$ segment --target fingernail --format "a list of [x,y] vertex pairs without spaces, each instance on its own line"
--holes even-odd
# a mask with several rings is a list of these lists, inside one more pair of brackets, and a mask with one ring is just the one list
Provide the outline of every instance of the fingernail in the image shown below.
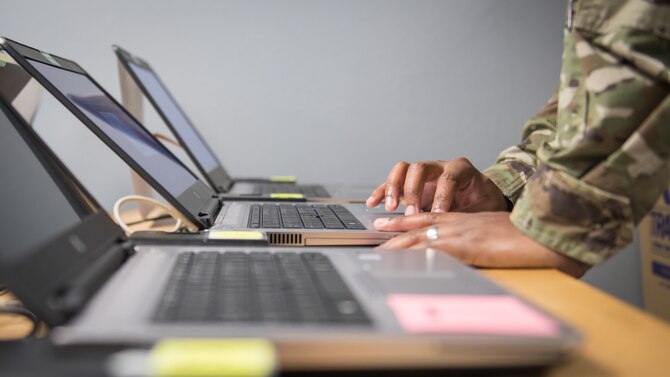
[[393,198],[391,196],[387,196],[385,201],[385,205],[388,207],[391,207],[393,203]]
[[374,226],[380,226],[387,225],[390,221],[390,219],[388,218],[378,218],[373,221]]
[[406,207],[405,214],[406,215],[413,215],[417,213],[416,207],[413,205],[409,205]]
[[371,195],[366,201],[366,205],[369,206],[370,206],[372,201],[373,201],[373,197]]
[[433,208],[432,212],[436,213],[440,213],[443,212],[441,208],[440,207],[437,207]]

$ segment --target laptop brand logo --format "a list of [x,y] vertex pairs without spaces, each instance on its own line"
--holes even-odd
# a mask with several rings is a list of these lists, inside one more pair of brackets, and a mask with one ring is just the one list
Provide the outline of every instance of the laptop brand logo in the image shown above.
[[80,238],[75,235],[71,235],[69,238],[70,243],[74,248],[76,251],[83,254],[83,253],[87,252],[87,248],[85,244]]

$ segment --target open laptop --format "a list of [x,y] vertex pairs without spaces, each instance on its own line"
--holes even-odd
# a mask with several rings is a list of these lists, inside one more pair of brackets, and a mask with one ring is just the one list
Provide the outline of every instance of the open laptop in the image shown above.
[[260,196],[278,192],[297,193],[303,194],[307,197],[320,197],[356,201],[364,201],[376,187],[363,185],[357,186],[335,185],[299,185],[284,183],[258,182],[259,180],[246,180],[232,179],[226,171],[206,141],[200,134],[162,82],[156,73],[146,61],[117,46],[112,46],[121,64],[130,75],[178,140],[207,181],[216,191],[231,195]]
[[135,245],[121,230],[13,110],[0,101],[0,164],[4,182],[0,187],[0,212],[4,214],[0,234],[0,271],[4,284],[29,308],[52,327],[52,340],[59,344],[88,344],[143,345],[168,337],[268,338],[275,344],[282,370],[425,368],[445,367],[464,368],[539,366],[557,361],[579,342],[579,335],[561,322],[501,288],[443,253],[415,250],[338,249],[183,246]]
[[[295,246],[340,245],[377,245],[394,236],[394,233],[381,232],[374,229],[373,222],[376,218],[390,216],[382,207],[370,209],[361,203],[328,204],[324,203],[286,202],[280,203],[224,200],[196,176],[99,85],[77,63],[38,50],[4,38],[0,43],[12,58],[49,91],[174,207],[200,229],[252,229],[266,232],[272,245]],[[400,208],[396,214],[401,214]]]

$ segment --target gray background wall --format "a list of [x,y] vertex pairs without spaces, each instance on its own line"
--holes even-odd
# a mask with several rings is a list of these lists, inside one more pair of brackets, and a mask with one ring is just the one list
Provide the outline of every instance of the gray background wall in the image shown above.
[[[447,159],[465,155],[481,169],[492,163],[500,150],[517,142],[523,121],[543,104],[559,81],[564,0],[356,1],[172,1],[162,0],[70,1],[0,0],[2,12],[0,34],[77,61],[118,99],[120,93],[115,58],[109,46],[116,43],[149,60],[229,170],[235,176],[297,175],[301,181],[380,183],[395,160]],[[131,193],[127,167],[51,98],[46,98],[35,124],[38,130],[107,208],[119,197]],[[634,304],[641,305],[638,247],[633,246],[586,276],[585,280]],[[146,125],[154,131],[166,131],[154,112],[146,112]]]

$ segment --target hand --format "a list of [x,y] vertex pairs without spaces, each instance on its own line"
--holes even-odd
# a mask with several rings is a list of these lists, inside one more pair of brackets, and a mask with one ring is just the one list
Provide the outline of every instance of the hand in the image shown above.
[[441,161],[427,161],[414,163],[400,162],[396,163],[389,174],[386,181],[374,190],[366,202],[368,207],[373,207],[377,205],[385,198],[385,210],[390,211],[396,211],[402,196],[405,201],[405,215],[412,215],[424,210],[434,212],[458,211],[463,212],[496,211],[507,211],[507,200],[497,186],[487,177],[478,170],[465,158],[458,158],[447,162]]
[[[510,222],[508,213],[500,212],[483,212],[478,214],[455,213],[425,213],[409,216],[377,219],[374,223],[376,229],[386,231],[409,231],[382,244],[378,248],[403,249],[423,249],[427,248],[438,249],[448,253],[464,263],[479,267],[508,268],[556,268],[575,277],[583,275],[590,266],[556,252],[534,241],[523,234]],[[438,240],[429,240],[426,235],[427,228],[432,225],[437,226]]]

